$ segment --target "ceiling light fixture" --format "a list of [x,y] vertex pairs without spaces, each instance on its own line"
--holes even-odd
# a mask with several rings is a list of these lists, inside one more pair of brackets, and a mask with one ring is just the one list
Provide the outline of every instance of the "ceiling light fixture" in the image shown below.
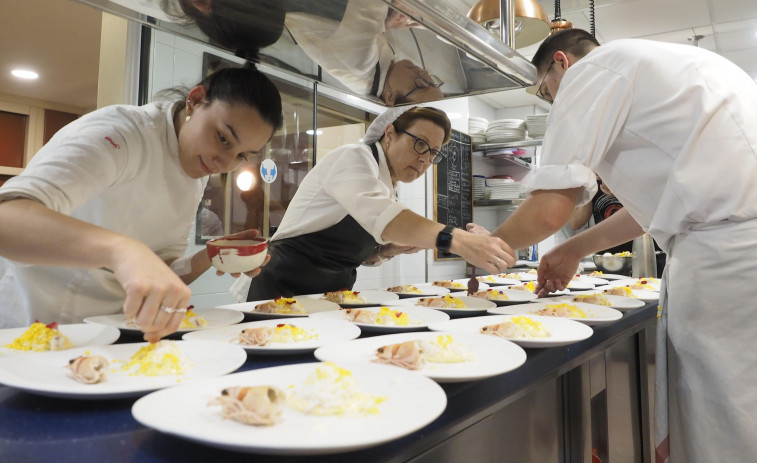
[[38,73],[37,73],[33,71],[20,69],[15,69],[11,71],[11,74],[16,77],[21,79],[32,80],[36,79],[39,77]]
[[[549,33],[549,24],[547,14],[536,0],[512,0],[514,9],[514,23],[515,39],[514,43],[510,44],[512,49],[525,47],[536,43],[546,38]],[[500,0],[481,0],[468,11],[468,17],[482,25],[500,38]]]
[[549,25],[550,29],[549,36],[555,33],[563,30],[572,29],[573,25],[571,22],[566,20],[561,17],[561,9],[560,0],[555,0],[554,5],[555,9],[555,13],[554,18]]

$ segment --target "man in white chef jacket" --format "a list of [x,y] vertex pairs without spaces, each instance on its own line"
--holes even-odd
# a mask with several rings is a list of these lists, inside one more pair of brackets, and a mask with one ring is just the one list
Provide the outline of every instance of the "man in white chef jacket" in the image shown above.
[[574,274],[581,257],[649,232],[667,253],[669,259],[660,300],[656,368],[655,444],[658,462],[699,463],[754,460],[757,450],[757,313],[754,290],[757,265],[757,83],[729,60],[697,47],[631,39],[614,41],[600,46],[588,32],[574,29],[546,38],[531,62],[537,67],[537,94],[553,104],[544,141],[541,166],[532,173],[528,187],[530,197],[493,233],[518,250],[550,236],[565,223],[574,207],[590,201],[597,188],[594,171],[604,180],[625,207],[610,218],[554,248],[540,260],[538,290],[563,289]]

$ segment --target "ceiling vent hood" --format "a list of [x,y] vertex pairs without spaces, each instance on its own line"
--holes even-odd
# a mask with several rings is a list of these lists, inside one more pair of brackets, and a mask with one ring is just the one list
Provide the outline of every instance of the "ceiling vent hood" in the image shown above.
[[[209,3],[190,0],[77,0],[94,7],[147,24],[151,27],[203,42],[246,58],[249,47],[229,39],[230,30],[250,31],[268,27],[278,34],[276,27],[284,27],[278,41],[261,49],[258,55],[260,62],[355,95],[382,105],[389,106],[444,99],[524,87],[535,83],[536,71],[531,63],[459,10],[461,6],[447,0],[212,0],[219,7],[228,2],[236,12],[216,22],[228,21],[229,27],[221,27],[224,37],[190,19],[180,7]],[[199,15],[212,16],[217,11],[199,11]],[[277,19],[280,12],[285,24]]]

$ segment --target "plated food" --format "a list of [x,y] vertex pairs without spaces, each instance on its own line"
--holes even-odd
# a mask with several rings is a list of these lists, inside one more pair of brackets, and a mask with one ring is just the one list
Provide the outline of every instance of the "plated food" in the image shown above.
[[513,370],[525,362],[526,354],[520,347],[506,340],[485,337],[474,334],[427,332],[418,333],[402,333],[364,338],[344,343],[327,345],[316,350],[315,355],[319,360],[338,362],[383,363],[417,371],[439,382],[452,382],[467,381],[486,378]]
[[[451,291],[459,291],[463,290],[467,292],[469,279],[456,279],[454,280],[441,280],[432,282],[431,285],[439,287],[446,288]],[[485,283],[479,281],[479,289],[487,289],[489,286]]]
[[387,291],[392,292],[398,295],[400,299],[412,297],[422,297],[441,296],[450,292],[448,288],[437,286],[427,283],[418,284],[400,285],[387,288]]
[[[136,343],[88,347],[77,347],[62,351],[37,353],[0,359],[0,383],[34,394],[77,399],[112,399],[138,396],[154,390],[229,373],[240,367],[247,359],[247,353],[239,346],[218,344],[209,349],[208,343],[187,341],[162,341],[156,344]],[[101,361],[107,361],[107,368]]]
[[310,318],[348,321],[360,327],[362,331],[388,332],[416,331],[425,329],[431,323],[450,319],[448,315],[440,311],[428,308],[408,306],[378,307],[371,307],[359,309],[348,309],[312,314]]
[[298,296],[290,298],[278,298],[267,300],[253,301],[219,306],[219,308],[247,314],[249,318],[260,320],[264,319],[297,318],[303,318],[308,316],[312,313],[323,311],[338,310],[340,306],[333,302],[320,299],[317,297]]
[[570,302],[562,300],[557,300],[552,302],[545,302],[516,305],[491,309],[487,312],[494,314],[525,315],[533,315],[547,317],[558,317],[578,321],[589,325],[593,325],[617,320],[622,318],[622,313],[609,307],[599,305],[576,302]]
[[[337,363],[332,368],[323,363],[308,363],[253,370],[155,392],[136,401],[131,412],[138,422],[148,427],[182,438],[229,450],[269,454],[298,455],[316,455],[356,450],[396,439],[423,427],[438,417],[446,407],[446,394],[436,383],[422,375],[387,365]],[[266,409],[266,401],[275,402],[281,411],[270,425],[249,425],[234,419],[224,418],[223,404],[207,405],[222,396],[224,389],[229,396],[254,387],[266,387],[254,394],[263,399],[262,408]],[[280,395],[275,389],[286,393],[286,400],[282,401]],[[298,411],[297,406],[310,412]]]
[[642,278],[628,278],[611,282],[608,286],[617,287],[627,287],[633,290],[660,291],[661,282],[658,278],[644,277]]
[[[316,298],[324,300],[328,298],[332,299],[330,302],[336,303],[339,307],[346,308],[374,307],[388,304],[398,300],[399,296],[395,293],[381,290],[369,290],[357,291],[343,290],[327,293],[303,296],[303,297]],[[343,302],[334,302],[337,299]]]
[[[244,314],[236,310],[216,308],[194,308],[188,311],[176,333],[180,334],[191,331],[230,325],[241,322],[244,318]],[[141,331],[133,320],[131,320],[124,314],[94,316],[85,318],[84,322],[89,324],[111,326],[129,334],[137,335],[141,334]]]
[[502,278],[514,279],[520,281],[533,281],[537,280],[537,269],[533,269],[525,272],[503,273],[497,275]]
[[[428,327],[433,331],[451,332],[455,333],[484,334],[509,340],[523,347],[553,347],[569,344],[583,340],[591,336],[593,331],[588,325],[567,319],[529,315],[519,319],[517,315],[492,315],[486,316],[456,319],[432,324]],[[536,334],[529,337],[518,331],[508,332],[509,326],[513,324],[527,330],[525,334]],[[500,307],[490,310],[503,310],[517,306]],[[525,329],[530,325],[534,330]]]
[[28,327],[20,328],[0,329],[0,359],[11,356],[33,354],[31,353],[63,351],[76,347],[89,346],[99,346],[111,344],[119,338],[120,334],[119,330],[113,327],[84,324],[77,324],[47,325],[35,322]]
[[287,355],[311,352],[317,348],[328,344],[342,342],[357,338],[361,331],[355,324],[340,320],[320,320],[307,317],[294,319],[279,319],[263,320],[209,330],[198,331],[185,334],[182,339],[193,341],[211,341],[237,345],[243,348],[249,353],[261,355]]
[[646,302],[651,302],[659,299],[659,292],[648,290],[632,290],[631,288],[624,286],[618,286],[614,287],[610,286],[605,286],[597,289],[602,291],[605,294],[609,296],[622,297],[632,299],[637,299]]
[[517,304],[530,301],[536,299],[537,295],[528,291],[518,290],[514,290],[509,288],[503,289],[497,289],[497,288],[479,291],[472,296],[494,302],[498,306]]
[[521,284],[521,280],[512,278],[504,278],[499,275],[487,275],[478,277],[477,276],[477,280],[481,283],[485,283],[491,286],[514,285]]
[[414,307],[426,307],[441,311],[453,317],[458,316],[465,316],[480,315],[490,308],[496,307],[496,304],[490,301],[478,298],[462,295],[466,293],[455,293],[442,296],[421,298],[403,299],[392,304],[392,307],[399,306],[405,307],[409,306]]
[[536,299],[532,302],[552,302],[557,301],[576,302],[601,305],[614,308],[622,312],[629,310],[643,307],[646,303],[642,300],[634,297],[629,297],[607,294],[598,290],[598,292],[590,292],[580,293],[576,295],[562,296],[551,298]]

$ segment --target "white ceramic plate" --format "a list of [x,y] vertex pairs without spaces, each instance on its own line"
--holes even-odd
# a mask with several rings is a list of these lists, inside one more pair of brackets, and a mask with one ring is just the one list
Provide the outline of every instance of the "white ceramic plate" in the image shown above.
[[574,291],[582,291],[587,290],[594,289],[595,285],[589,282],[578,280],[573,280],[568,284],[567,289]]
[[473,360],[459,363],[437,363],[427,362],[417,371],[439,382],[458,382],[482,379],[508,372],[522,365],[526,359],[526,353],[522,348],[513,343],[501,338],[471,334],[457,333],[424,332],[420,333],[402,333],[359,339],[345,343],[333,344],[317,349],[314,356],[320,360],[341,363],[371,363],[378,348],[386,345],[418,340],[431,340],[448,333],[458,343],[473,355]]
[[537,295],[529,291],[505,289],[502,287],[496,287],[491,289],[502,293],[508,297],[508,300],[487,299],[481,298],[481,299],[492,302],[497,306],[518,304],[531,301],[537,298]]
[[256,306],[263,303],[271,301],[271,299],[218,306],[221,308],[235,310],[246,313],[253,319],[267,319],[296,318],[306,317],[310,314],[317,312],[339,310],[339,305],[329,301],[302,296],[296,296],[295,298],[299,304],[303,307],[307,313],[303,314],[260,313],[254,311]]
[[[374,307],[388,304],[399,299],[399,296],[395,293],[382,290],[366,290],[362,291],[357,291],[365,302],[361,303],[339,303],[337,308],[340,306],[346,308]],[[322,298],[324,294],[319,294],[304,295],[303,298],[311,298],[319,300],[324,300]]]
[[606,285],[610,282],[608,280],[603,278],[584,275],[578,275],[576,280],[573,281],[578,281],[592,284],[595,286]]
[[[345,321],[327,320],[318,320],[307,317],[295,320],[264,320],[240,324],[209,330],[198,331],[185,334],[181,339],[196,341],[212,341],[238,345],[250,353],[259,354],[299,354],[313,351],[317,348],[329,344],[352,340],[358,337],[361,332],[359,328],[353,324]],[[273,327],[284,322],[308,331],[312,338],[296,342],[282,343],[276,342],[263,346],[255,346],[240,344],[233,340],[245,329],[263,327]]]
[[[391,310],[400,311],[407,314],[411,322],[409,325],[394,325],[372,324],[350,322],[358,326],[362,331],[369,332],[381,332],[385,333],[409,331],[417,331],[426,329],[429,324],[444,321],[450,318],[446,313],[430,308],[401,306],[403,307],[389,307]],[[337,311],[321,312],[311,315],[312,318],[332,320],[348,320],[347,316],[342,309]],[[380,307],[371,307],[360,310],[367,310],[375,313],[379,313]]]
[[[241,322],[244,318],[244,314],[236,310],[216,308],[192,309],[192,311],[207,322],[206,326],[187,328],[179,328],[175,333],[180,334],[192,331],[202,330],[235,324]],[[134,334],[142,334],[141,330],[136,327],[129,326],[126,314],[115,314],[113,315],[108,315],[88,317],[84,319],[85,323],[97,324],[111,326],[115,327],[127,333]]]
[[606,280],[613,280],[628,279],[627,275],[614,274],[608,273],[600,273],[602,274],[594,275],[585,275],[588,276]]
[[[120,331],[116,328],[107,326],[86,324],[65,324],[59,325],[60,332],[67,337],[73,343],[74,347],[105,346],[113,343],[120,337]],[[26,332],[29,327],[20,328],[0,329],[0,358],[37,353],[38,352],[18,350],[5,347]],[[57,352],[68,352],[74,348],[66,350]]]
[[[598,292],[586,291],[588,292],[577,293],[576,295],[587,295],[600,294],[607,298],[608,302],[610,302],[610,307],[618,310],[622,312],[643,307],[646,303],[639,299],[627,297],[604,294]],[[540,302],[551,303],[551,301],[557,301],[572,302],[575,295],[571,295],[567,296],[559,296],[552,298],[542,298],[536,299],[531,302]]]
[[[548,317],[533,316],[529,317],[542,323],[552,336],[545,338],[505,338],[523,347],[535,348],[548,347],[554,347],[574,343],[588,338],[593,334],[593,330],[587,325],[571,320]],[[437,331],[479,334],[482,327],[500,323],[510,320],[511,315],[491,315],[489,316],[473,317],[450,320],[445,322],[433,323],[428,327],[433,331]]]
[[653,289],[646,288],[645,291],[660,291],[660,280],[656,278],[625,278],[627,279],[616,280],[609,283],[609,286],[615,287],[618,286],[628,286],[636,283],[641,280],[645,280]]
[[[148,343],[135,343],[73,349],[42,354],[36,354],[22,357],[18,356],[0,360],[0,383],[35,394],[56,397],[79,399],[111,399],[138,396],[150,391],[205,378],[215,377],[236,371],[247,359],[247,353],[239,346],[215,344],[210,349],[208,343],[181,341],[172,341],[188,356],[193,365],[184,375],[151,376],[133,375],[121,371],[122,361],[128,362],[135,352]],[[96,384],[83,384],[71,378],[66,367],[70,360],[81,355],[99,355],[108,359],[111,365],[104,381]]]
[[504,278],[497,275],[485,275],[477,278],[480,283],[488,284],[490,286],[516,285],[520,285],[522,283],[521,280],[516,279],[512,278]]
[[533,281],[537,280],[537,273],[519,272],[512,273],[504,273],[497,275],[502,278],[515,279],[524,282]]
[[[656,291],[646,290],[632,290],[632,294],[636,297],[620,296],[617,297],[625,297],[631,299],[637,299],[646,302],[651,302],[659,300],[660,293]],[[604,286],[595,288],[595,291],[602,292],[612,287],[611,285]],[[607,296],[612,296],[608,294]]]
[[402,299],[394,303],[389,307],[399,306],[422,307],[440,311],[446,313],[451,316],[460,316],[481,314],[485,313],[487,309],[496,307],[495,303],[485,299],[467,296],[463,293],[451,293],[452,296],[461,300],[464,304],[466,308],[445,308],[433,307],[417,306],[418,298],[412,298]]
[[[446,280],[438,280],[441,281],[446,281],[450,282],[450,281],[456,285],[456,287],[446,288],[451,292],[467,291],[468,287],[469,278],[462,278],[464,279]],[[479,281],[479,290],[487,289],[489,286],[485,283]]]
[[432,285],[428,283],[421,283],[419,284],[412,284],[422,293],[396,293],[400,298],[407,297],[430,297],[441,296],[450,292],[450,289]]
[[271,426],[253,426],[222,418],[219,406],[208,406],[208,402],[217,397],[224,388],[239,386],[272,385],[289,392],[291,385],[300,386],[319,364],[307,363],[254,370],[156,392],[137,400],[132,408],[132,414],[139,423],[162,432],[204,444],[234,451],[287,455],[315,455],[351,451],[384,443],[414,432],[436,419],[446,409],[446,394],[440,386],[425,376],[391,366],[370,364],[338,364],[351,372],[361,391],[367,394],[383,396],[387,399],[378,406],[379,413],[366,416],[348,417],[307,415],[285,406],[280,422]]
[[[615,321],[622,318],[622,313],[615,309],[609,307],[592,304],[570,302],[570,304],[575,306],[582,310],[586,314],[586,318],[576,317],[552,317],[572,320],[590,325],[595,325]],[[548,305],[565,303],[565,301],[533,303],[519,305],[515,305],[495,308],[488,311],[491,314],[522,315],[539,315],[535,313]]]

